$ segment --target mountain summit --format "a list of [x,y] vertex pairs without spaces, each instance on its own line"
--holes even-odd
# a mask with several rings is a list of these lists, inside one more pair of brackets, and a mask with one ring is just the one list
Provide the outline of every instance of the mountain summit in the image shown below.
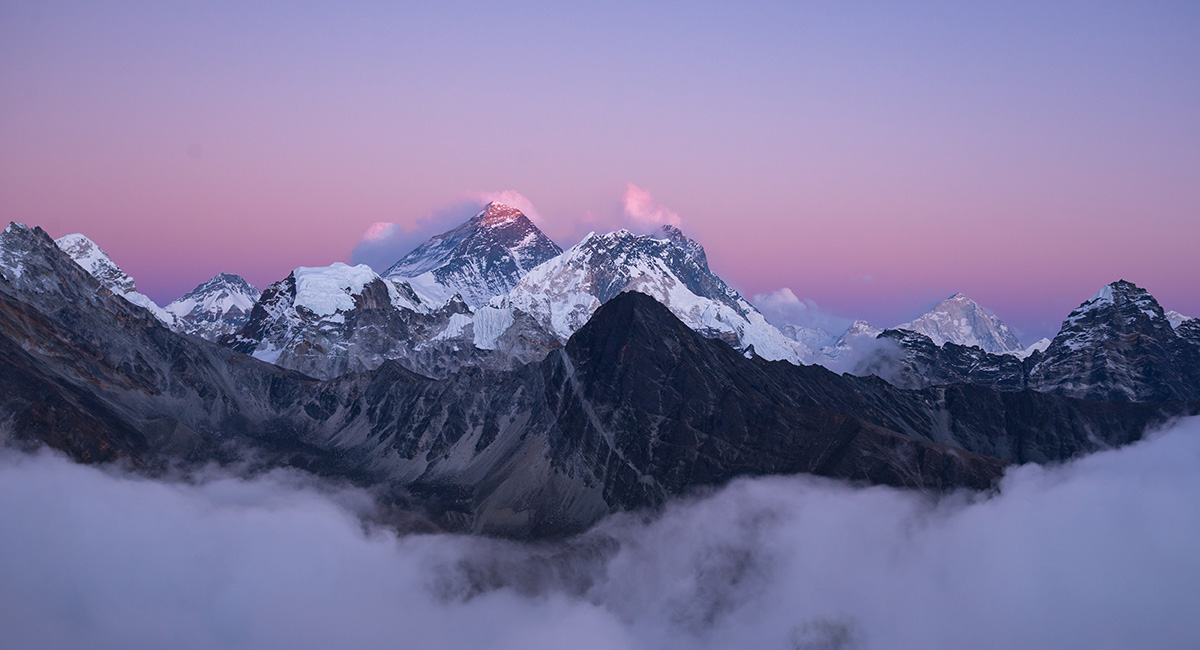
[[994,354],[1016,353],[1024,351],[1024,347],[1006,325],[990,312],[962,293],[957,293],[940,302],[930,311],[911,322],[899,325],[894,328],[914,331],[929,337],[935,345],[943,345],[948,342],[966,346],[975,346]]
[[147,310],[166,325],[175,326],[175,318],[145,295],[137,291],[134,280],[116,265],[106,253],[89,238],[82,234],[76,233],[63,236],[55,240],[57,247],[69,256],[105,287],[130,302]]
[[1155,298],[1145,290],[1128,281],[1120,280],[1107,285],[1070,313],[1033,372],[1039,390],[1104,401],[1164,401],[1200,398],[1200,340],[1193,340],[1186,325],[1175,327]]
[[431,238],[403,257],[381,275],[386,279],[407,283],[429,308],[438,308],[457,294],[472,308],[482,306],[492,297],[508,293],[528,271],[562,253],[562,249],[547,237],[518,209],[497,202],[493,202],[461,226]]
[[261,292],[237,274],[220,273],[168,305],[164,309],[176,317],[176,330],[215,341],[225,335],[234,333],[244,325]]

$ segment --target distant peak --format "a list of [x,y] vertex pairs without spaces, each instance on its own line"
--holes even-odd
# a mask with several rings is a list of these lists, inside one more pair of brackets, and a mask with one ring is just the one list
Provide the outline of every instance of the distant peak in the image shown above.
[[483,225],[496,225],[522,219],[527,219],[526,215],[517,208],[495,201],[487,204],[481,212],[476,217]]
[[1131,282],[1122,279],[1106,285],[1080,306],[1093,308],[1113,304],[1118,300],[1129,299],[1138,299],[1150,295],[1146,291]]
[[967,296],[961,292],[956,292],[946,300],[953,300],[968,301],[975,302]]
[[221,272],[201,284],[184,296],[184,298],[200,295],[219,289],[230,288],[252,295],[256,295],[261,292],[239,275],[229,273]]

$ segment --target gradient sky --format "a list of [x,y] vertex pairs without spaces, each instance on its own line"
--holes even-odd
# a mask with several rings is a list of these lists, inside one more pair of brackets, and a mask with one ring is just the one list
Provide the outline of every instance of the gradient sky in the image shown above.
[[298,266],[346,260],[373,222],[393,222],[414,229],[483,192],[517,191],[533,202],[546,232],[566,247],[587,231],[630,223],[621,207],[629,182],[647,191],[707,247],[712,268],[748,296],[785,287],[829,312],[889,325],[909,319],[956,290],[976,298],[1030,340],[1053,333],[1066,313],[1106,283],[1123,277],[1151,290],[1167,308],[1200,316],[1200,3],[1190,2],[822,3],[483,3],[1,2],[0,7],[0,217],[43,226],[54,236],[80,231],[92,237],[156,300],[165,303],[218,271],[236,271],[262,287]]

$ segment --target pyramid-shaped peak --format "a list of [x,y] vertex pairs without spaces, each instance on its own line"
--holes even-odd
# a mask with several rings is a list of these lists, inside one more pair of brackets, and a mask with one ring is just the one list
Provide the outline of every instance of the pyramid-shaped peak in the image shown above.
[[1144,289],[1131,282],[1122,279],[1106,285],[1081,305],[1078,309],[1090,309],[1119,304],[1129,301],[1140,302],[1152,301],[1157,304],[1153,297]]
[[948,298],[939,302],[934,308],[911,322],[897,325],[895,329],[910,330],[927,336],[938,346],[950,343],[966,346],[974,346],[995,354],[1001,354],[1019,351],[1025,349],[1011,330],[992,313],[961,292],[957,292]]
[[483,209],[475,218],[485,225],[495,225],[508,222],[522,220],[528,220],[528,217],[518,208],[496,201],[487,204]]
[[221,272],[201,284],[186,294],[181,299],[202,295],[208,293],[227,290],[252,296],[256,299],[261,292],[239,275]]

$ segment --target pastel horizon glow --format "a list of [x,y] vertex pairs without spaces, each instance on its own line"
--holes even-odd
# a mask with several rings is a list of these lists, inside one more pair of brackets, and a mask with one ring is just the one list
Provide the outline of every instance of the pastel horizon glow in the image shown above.
[[1123,278],[1146,288],[1168,309],[1200,317],[1200,67],[1200,6],[1193,2],[1092,2],[975,4],[874,2],[840,5],[690,3],[672,6],[449,3],[198,4],[9,2],[0,12],[0,217],[43,227],[54,236],[80,231],[95,240],[156,302],[167,303],[220,271],[238,273],[262,288],[296,268],[349,261],[366,233],[423,236],[486,198],[524,199],[538,225],[565,248],[589,231],[676,223],[706,247],[711,268],[748,297],[785,288],[831,314],[889,325],[907,321],[958,290],[973,298],[1016,329],[1025,343],[1053,334],[1067,313],[1105,284]]

